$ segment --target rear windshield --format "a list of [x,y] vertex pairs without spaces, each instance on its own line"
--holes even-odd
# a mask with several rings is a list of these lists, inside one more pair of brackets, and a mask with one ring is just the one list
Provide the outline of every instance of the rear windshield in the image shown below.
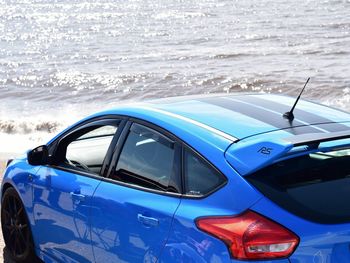
[[315,222],[326,224],[330,224],[350,222],[350,149],[323,153],[314,153],[286,160],[272,165],[246,177],[248,181],[252,184],[267,197],[278,205],[296,215]]

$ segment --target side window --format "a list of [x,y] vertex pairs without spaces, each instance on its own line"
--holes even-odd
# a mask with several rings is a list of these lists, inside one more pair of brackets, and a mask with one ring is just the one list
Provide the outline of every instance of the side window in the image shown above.
[[130,184],[163,191],[174,191],[169,189],[169,184],[176,172],[175,163],[175,147],[173,142],[169,140],[164,136],[153,130],[137,124],[133,124],[130,129],[129,133],[122,150],[115,170],[111,177],[113,179]]
[[112,125],[97,125],[95,126],[89,126],[70,135],[61,142],[58,147],[57,160],[59,166],[81,170],[98,174],[100,172],[105,157],[114,135],[116,133],[117,127]]
[[225,182],[226,178],[201,157],[190,149],[185,149],[184,154],[184,168],[185,190],[185,194],[192,196],[202,196],[207,194],[214,190]]

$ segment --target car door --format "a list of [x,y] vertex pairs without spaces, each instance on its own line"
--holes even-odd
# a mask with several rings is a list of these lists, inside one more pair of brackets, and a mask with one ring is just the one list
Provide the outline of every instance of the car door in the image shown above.
[[91,207],[91,198],[101,179],[101,174],[105,169],[104,165],[112,154],[119,128],[123,125],[119,120],[106,119],[89,122],[79,126],[55,141],[50,147],[50,165],[43,166],[33,179],[33,211],[35,224],[33,233],[41,233],[34,236],[34,241],[44,253],[56,261],[71,262],[94,262],[91,244],[89,222],[89,218]]
[[180,173],[180,163],[181,149],[178,143],[170,137],[163,134],[159,131],[139,124],[135,123],[125,128],[117,144],[117,150],[113,158],[108,177],[101,182],[95,192],[92,203],[94,211],[91,215],[91,231],[93,247],[96,262],[152,262],[156,262],[168,237],[174,214],[180,203]]

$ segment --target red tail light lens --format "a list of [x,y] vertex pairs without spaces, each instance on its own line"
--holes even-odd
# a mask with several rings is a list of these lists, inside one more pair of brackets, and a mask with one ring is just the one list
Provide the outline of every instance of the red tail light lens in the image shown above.
[[218,238],[227,244],[232,256],[237,259],[267,259],[284,258],[289,256],[292,254],[299,243],[299,238],[293,233],[284,227],[252,211],[248,211],[236,217],[211,217],[198,219],[197,224],[198,228]]

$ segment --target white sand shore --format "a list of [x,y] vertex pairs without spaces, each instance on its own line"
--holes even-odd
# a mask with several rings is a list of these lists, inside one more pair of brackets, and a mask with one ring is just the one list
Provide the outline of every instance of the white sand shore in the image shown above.
[[7,160],[15,157],[20,155],[20,153],[4,153],[0,152],[0,172],[1,178],[2,178],[4,170],[5,170],[6,166]]
[[0,169],[1,179],[2,177],[2,176],[4,172],[6,164],[6,161],[5,160],[0,158]]

